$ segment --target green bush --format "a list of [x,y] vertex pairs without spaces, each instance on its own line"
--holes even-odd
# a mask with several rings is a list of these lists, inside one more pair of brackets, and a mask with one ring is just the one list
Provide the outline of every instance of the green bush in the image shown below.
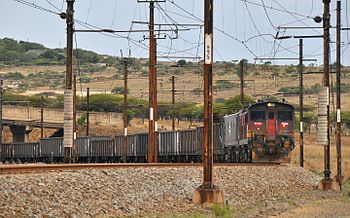
[[19,72],[11,72],[4,74],[3,77],[5,80],[22,80],[26,77],[21,73]]
[[224,90],[232,89],[238,86],[237,85],[237,84],[234,83],[229,81],[223,80],[219,80],[216,82],[216,86],[213,88],[215,88],[219,91]]
[[218,217],[228,218],[233,216],[234,215],[232,209],[231,211],[228,207],[217,204],[213,204],[212,206],[212,210],[215,216]]
[[214,104],[214,113],[216,113],[220,116],[222,117],[225,115],[230,114],[243,108],[253,103],[254,101],[254,99],[252,97],[244,95],[243,102],[241,102],[241,96],[239,95],[237,95],[226,100],[222,103],[218,103]]
[[78,125],[84,125],[86,121],[87,117],[86,114],[84,114],[80,116],[77,120]]
[[[350,111],[342,111],[341,114],[341,122],[347,126],[349,129],[350,127]],[[336,113],[332,112],[334,113],[331,113],[330,117],[332,122],[336,122]]]
[[201,88],[193,88],[195,89],[191,90],[191,92],[197,95],[200,95],[203,91],[203,89]]
[[349,194],[350,196],[350,177],[345,183],[344,185],[345,189]]
[[[124,94],[124,87],[114,87],[111,91],[112,93],[119,94]],[[128,94],[130,90],[128,88],[127,92]]]
[[177,63],[180,67],[185,66],[187,62],[185,62],[187,61],[182,59],[177,62]]

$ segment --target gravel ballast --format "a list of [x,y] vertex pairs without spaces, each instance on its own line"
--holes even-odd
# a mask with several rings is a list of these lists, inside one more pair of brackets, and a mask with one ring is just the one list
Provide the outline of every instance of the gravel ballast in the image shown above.
[[[101,216],[109,215],[114,216],[140,216],[154,213],[211,214],[210,210],[192,204],[192,197],[195,189],[201,184],[203,168],[199,167],[175,167],[171,168],[131,168],[100,170],[94,169],[69,172],[55,172],[35,174],[16,174],[0,175],[0,217],[57,217],[68,216],[72,217]],[[313,173],[301,168],[295,167],[257,166],[236,166],[234,167],[214,167],[214,183],[223,190],[225,199],[230,207],[237,208],[258,205],[265,201],[276,201],[281,198],[286,199],[291,198],[297,194],[314,190],[321,178]]]

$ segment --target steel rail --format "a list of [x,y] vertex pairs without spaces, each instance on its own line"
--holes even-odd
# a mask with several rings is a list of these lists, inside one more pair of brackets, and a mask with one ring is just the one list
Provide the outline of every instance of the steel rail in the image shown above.
[[[163,167],[161,168],[170,167],[202,167],[203,163],[135,163],[131,164],[127,163],[119,163],[115,164],[57,164],[23,165],[4,165],[0,166],[0,174],[5,174],[28,173],[40,172],[57,171],[70,171],[74,170],[95,169],[110,169],[127,168],[131,168],[158,167],[156,168]],[[214,166],[217,167],[227,167],[248,166],[286,166],[288,165],[277,163],[215,163]]]

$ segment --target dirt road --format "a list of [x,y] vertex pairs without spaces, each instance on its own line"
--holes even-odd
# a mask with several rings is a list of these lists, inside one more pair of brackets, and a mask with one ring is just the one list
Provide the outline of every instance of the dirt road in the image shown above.
[[[277,217],[285,218],[306,217],[304,218],[315,217],[337,217],[335,218],[342,217],[350,217],[350,197],[346,194],[333,193],[329,194],[325,194],[328,196],[320,196],[320,198],[310,202],[307,202],[293,209],[279,215]],[[272,216],[275,217],[277,216]]]

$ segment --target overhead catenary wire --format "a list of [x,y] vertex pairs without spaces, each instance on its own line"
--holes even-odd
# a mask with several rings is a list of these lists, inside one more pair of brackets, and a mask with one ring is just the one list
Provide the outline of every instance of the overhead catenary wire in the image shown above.
[[[312,0],[310,10],[305,14],[300,13],[296,10],[292,11],[283,6],[280,2],[273,0],[279,7],[267,5],[265,0],[261,1],[264,3],[258,3],[247,0],[241,0],[239,1],[246,5],[253,5],[263,8],[271,13],[273,11],[280,13],[288,14],[296,20],[291,22],[303,21],[306,19],[313,19],[314,11],[314,1]],[[258,34],[255,36],[249,36],[246,40],[242,40],[237,37],[233,37],[233,35],[225,30],[225,28],[217,28],[217,31],[243,45],[248,52],[254,57],[258,56],[257,53],[258,48],[256,48],[258,43],[255,44],[255,49],[251,42],[253,39],[257,42],[260,40],[269,41],[270,36],[272,40],[274,35],[262,34]],[[61,10],[59,6],[61,2],[56,5],[49,0],[45,0],[54,10],[38,5],[37,1],[19,0],[13,0],[19,3],[26,5],[39,10],[57,15],[59,15],[63,8],[64,0],[62,2]],[[180,54],[186,49],[178,49],[178,44],[172,44],[172,40],[169,40],[167,46],[160,45],[159,56],[163,56],[166,60],[174,61],[177,59],[171,58],[173,59],[166,58],[173,54]],[[141,42],[128,36],[112,34],[108,34],[100,33],[110,37],[126,39],[131,48],[139,50],[139,54],[148,50],[148,46]],[[192,12],[187,13],[180,9],[179,7],[187,11],[186,9],[180,6],[173,0],[166,3],[169,5],[174,5],[176,9],[179,9],[181,13],[175,13],[179,16],[193,20],[204,22],[196,16],[192,6]],[[189,48],[188,44],[197,44],[186,51],[188,51],[187,56],[194,55],[192,56],[198,57],[198,53],[200,49],[198,42],[192,42],[181,36],[179,38],[184,41],[187,40],[187,43],[183,43],[184,47]],[[272,46],[271,50],[273,53],[288,52],[292,54],[296,54],[296,52],[290,50],[281,43]],[[163,16],[169,16],[170,10],[166,7],[158,7],[161,12]],[[315,52],[311,52],[304,55],[308,57],[320,57],[323,53],[315,54]],[[344,53],[348,50],[349,44],[344,42],[342,45],[342,53]],[[259,45],[261,51],[268,50],[262,47],[271,46],[266,41],[266,45]],[[345,8],[346,12],[346,20],[348,23],[348,7]],[[246,6],[246,15],[249,16],[249,8]],[[251,19],[251,25],[255,28],[256,26]],[[346,31],[346,36],[348,37],[349,31]],[[90,0],[89,5],[93,5],[91,0]],[[346,6],[348,6],[348,2],[345,1]],[[300,10],[300,6],[296,9]],[[201,27],[198,27],[200,32]],[[82,22],[86,24],[89,22]],[[93,7],[91,6],[90,12]],[[223,56],[222,54],[217,56]],[[117,0],[115,0],[116,4]],[[235,0],[234,4],[236,4]]]

